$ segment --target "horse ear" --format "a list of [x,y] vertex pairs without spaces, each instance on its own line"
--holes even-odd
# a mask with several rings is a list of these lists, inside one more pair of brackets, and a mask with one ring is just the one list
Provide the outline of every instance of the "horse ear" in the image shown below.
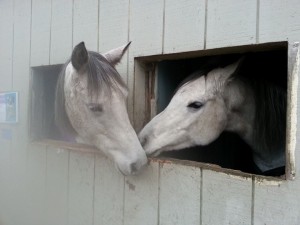
[[82,42],[80,43],[74,47],[71,58],[71,61],[73,66],[77,71],[81,69],[81,68],[87,64],[88,60],[88,53],[86,48],[84,42]]
[[223,75],[226,81],[228,79],[237,71],[244,60],[245,57],[241,57],[240,59],[233,63],[225,67],[224,69],[225,73],[224,71]]
[[125,45],[119,47],[111,50],[103,54],[104,57],[113,65],[115,65],[119,63],[122,57],[128,48],[131,43],[132,42],[130,42]]

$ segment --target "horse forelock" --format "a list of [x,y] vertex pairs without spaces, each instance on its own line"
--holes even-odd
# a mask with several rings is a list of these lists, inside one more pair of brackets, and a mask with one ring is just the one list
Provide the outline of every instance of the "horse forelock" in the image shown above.
[[94,95],[92,94],[94,93],[98,93],[100,89],[102,94],[106,94],[104,95],[110,96],[112,89],[119,92],[123,89],[127,90],[127,87],[122,78],[115,68],[105,57],[98,53],[97,52],[89,51],[89,59],[86,72],[87,72],[87,86],[90,96]]
[[[97,96],[101,93],[107,96],[111,96],[112,89],[118,92],[125,89],[127,92],[127,87],[122,78],[115,68],[107,61],[105,57],[98,53],[97,52],[89,51],[89,58],[87,66],[85,72],[87,76],[87,91],[90,96]],[[77,133],[72,126],[66,111],[65,106],[65,100],[66,102],[64,87],[65,89],[65,79],[66,69],[70,62],[69,59],[63,66],[59,76],[56,88],[55,109],[55,119],[56,125],[60,128],[62,132],[67,133],[73,136],[77,136]],[[101,92],[98,91],[101,90]]]

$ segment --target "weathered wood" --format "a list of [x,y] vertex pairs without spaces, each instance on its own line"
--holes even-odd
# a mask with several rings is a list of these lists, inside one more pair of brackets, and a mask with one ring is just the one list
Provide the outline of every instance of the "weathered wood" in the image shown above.
[[32,0],[32,10],[31,33],[31,66],[35,66],[48,65],[49,63],[50,44],[51,28],[50,30],[51,24],[51,0]]
[[298,194],[295,194],[300,192],[300,180],[298,179],[295,181],[285,181],[279,185],[273,185],[261,183],[260,179],[255,179],[255,190],[254,209],[254,213],[253,224],[279,225],[284,224],[289,225],[300,224],[300,210],[299,212],[300,204],[300,198]]
[[12,216],[10,219],[10,224],[23,224],[27,215],[25,210],[26,198],[24,187],[27,182],[26,166],[27,162],[27,152],[29,123],[29,109],[28,111],[29,103],[30,66],[29,68],[30,57],[31,13],[31,0],[14,0],[14,17],[13,21],[14,25],[13,50],[13,74],[12,79],[14,91],[18,91],[18,109],[19,107],[18,123],[12,127],[12,134],[11,161],[10,176],[11,180],[10,184],[10,190],[11,196],[10,201],[13,205],[13,214],[19,216]]
[[134,85],[135,83],[134,106],[134,127],[137,132],[141,130],[146,124],[147,123],[149,118],[147,118],[147,106],[149,99],[147,99],[147,95],[148,87],[147,88],[149,76],[148,71],[145,67],[141,62],[136,62],[134,71],[135,75],[135,80]]
[[287,39],[287,18],[288,14],[287,1],[285,0],[275,0],[271,1],[265,0],[259,0],[259,21],[257,29],[258,31],[258,42],[260,43],[278,41],[282,41]]
[[51,225],[55,224],[66,225],[68,224],[68,193],[69,185],[68,181],[69,175],[69,151],[57,148],[48,147],[47,150],[47,159],[46,182],[46,209],[45,224]]
[[201,195],[201,172],[200,168],[191,166],[182,166],[177,164],[167,163],[160,163],[160,182],[159,205],[159,224],[170,225],[176,225],[187,224],[191,225],[195,224],[199,225],[201,220],[200,215]]
[[207,1],[207,24],[206,47],[207,49],[212,48],[241,45],[246,44],[252,44],[256,42],[256,16],[257,1],[250,1],[244,0],[240,1],[230,0],[225,1],[221,0],[214,1]]
[[297,105],[298,97],[298,82],[299,82],[298,78],[300,74],[300,48],[299,43],[289,44],[288,48],[288,81],[287,102],[288,100],[287,109],[286,134],[286,177],[292,180],[295,176],[296,170],[295,161],[296,163],[295,155],[296,149],[297,127],[297,121],[298,103]]
[[251,176],[247,177],[235,176],[229,174],[221,173],[203,169],[203,173],[202,180],[203,178],[202,195],[202,225],[217,224],[251,224],[252,196],[252,180]]
[[158,190],[159,170],[159,164],[156,162],[150,164],[142,173],[136,176],[129,176],[125,178],[125,192],[124,215],[124,225],[141,225],[139,224],[148,225],[158,224],[158,196],[159,188]]
[[203,49],[204,45],[205,25],[205,0],[175,0],[166,0],[165,3],[164,35],[163,53],[171,53],[185,51],[193,51]]
[[80,42],[84,41],[88,50],[90,50],[97,51],[98,47],[98,0],[88,0],[84,1],[78,0],[74,0],[73,13],[73,46],[77,45]]
[[52,0],[51,31],[50,55],[50,64],[63,64],[70,57],[72,49],[72,27],[73,5],[73,0],[59,1],[61,0]]
[[94,154],[86,153],[70,152],[69,167],[69,193],[68,197],[69,201],[68,206],[68,218],[69,224],[78,225],[93,225],[93,220],[94,190]]
[[158,54],[162,53],[163,27],[163,1],[159,0],[155,0],[146,2],[142,1],[130,1],[130,19],[129,38],[132,42],[131,50],[132,56],[140,56]]
[[147,2],[141,1],[130,1],[130,14],[129,39],[132,43],[129,50],[128,81],[129,92],[128,101],[128,108],[129,116],[132,122],[134,119],[134,107],[139,107],[138,105],[134,105],[135,90],[137,87],[142,89],[145,87],[144,84],[135,84],[136,77],[134,71],[134,57],[139,56],[158,54],[162,54],[163,28],[163,1],[157,0]]
[[0,60],[1,64],[0,69],[0,91],[10,91],[12,87],[12,58],[13,50],[12,52],[13,42],[13,1],[7,0],[3,0],[5,1],[0,1],[0,47],[1,51],[0,52]]
[[[130,40],[128,40],[129,32],[129,0],[108,1],[104,0],[100,0],[99,5],[99,51],[103,53],[107,51],[125,44]],[[129,55],[125,54],[122,59],[121,63],[117,65],[117,69],[120,74],[127,84],[127,70],[128,66],[127,65],[128,56]]]
[[46,181],[46,169],[47,165],[46,160],[46,147],[36,145],[32,144],[34,145],[29,145],[28,149],[27,170],[27,181],[25,185],[24,184],[25,188],[24,192],[26,196],[25,206],[24,210],[27,216],[24,221],[26,221],[26,224],[37,225],[44,224],[45,222],[46,209],[45,206]]
[[95,167],[95,185],[94,208],[94,224],[106,224],[123,225],[124,200],[124,176],[120,172],[116,170],[114,163],[109,159],[99,154],[96,154]]
[[8,223],[11,219],[13,212],[12,213],[13,208],[10,203],[11,199],[10,185],[10,181],[11,155],[11,140],[4,140],[1,134],[3,131],[1,127],[0,128],[0,179],[0,200],[1,198],[0,205],[0,224],[4,223],[2,224]]
[[287,0],[287,6],[288,10],[287,14],[288,16],[287,21],[285,25],[286,26],[288,27],[286,34],[287,38],[290,42],[299,42],[300,38],[300,16],[299,11],[300,5],[300,1],[296,0]]

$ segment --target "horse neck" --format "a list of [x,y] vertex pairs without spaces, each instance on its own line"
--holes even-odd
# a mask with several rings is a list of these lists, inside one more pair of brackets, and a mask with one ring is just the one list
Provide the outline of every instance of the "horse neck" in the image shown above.
[[255,103],[254,99],[253,90],[247,85],[243,82],[239,80],[232,80],[228,85],[224,93],[224,96],[227,107],[228,117],[228,121],[227,125],[225,129],[226,131],[230,131],[236,133],[253,148],[255,147],[253,141],[253,134],[254,130],[253,129],[254,125],[255,113]]
[[253,158],[256,164],[262,171],[266,171],[284,165],[285,161],[284,151],[283,146],[279,146],[278,149],[272,149],[272,151],[268,148],[262,148],[261,143],[256,142],[254,135],[256,131],[254,130],[255,116],[256,107],[254,97],[254,92],[250,86],[245,84],[243,81],[235,80],[230,83],[226,93],[225,91],[225,101],[227,102],[228,110],[228,121],[227,126],[225,130],[237,133],[253,150]]

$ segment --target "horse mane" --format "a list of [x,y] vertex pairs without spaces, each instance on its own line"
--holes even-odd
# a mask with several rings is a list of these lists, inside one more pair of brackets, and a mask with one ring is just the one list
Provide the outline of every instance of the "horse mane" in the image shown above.
[[[111,87],[119,91],[120,91],[120,87],[127,89],[127,87],[122,78],[115,68],[105,57],[98,53],[92,51],[88,51],[89,59],[86,67],[87,79],[87,86],[89,95],[92,96],[100,90],[103,91],[100,93],[110,96],[111,94]],[[66,68],[70,62],[70,58],[63,66],[59,75],[56,88],[55,99],[55,122],[62,132],[74,136],[78,135],[72,126],[65,109],[65,94],[64,89]]]
[[[286,77],[287,70],[286,63],[282,64],[287,60],[285,54],[277,52],[264,58],[264,54],[256,55],[250,54],[243,64],[241,70],[236,74],[236,78],[242,80],[251,87],[254,93],[255,107],[255,115],[253,131],[254,131],[253,143],[255,144],[257,152],[270,152],[283,150],[285,146],[286,136],[286,127],[287,89],[287,75]],[[277,66],[279,65],[285,65],[283,66]]]

